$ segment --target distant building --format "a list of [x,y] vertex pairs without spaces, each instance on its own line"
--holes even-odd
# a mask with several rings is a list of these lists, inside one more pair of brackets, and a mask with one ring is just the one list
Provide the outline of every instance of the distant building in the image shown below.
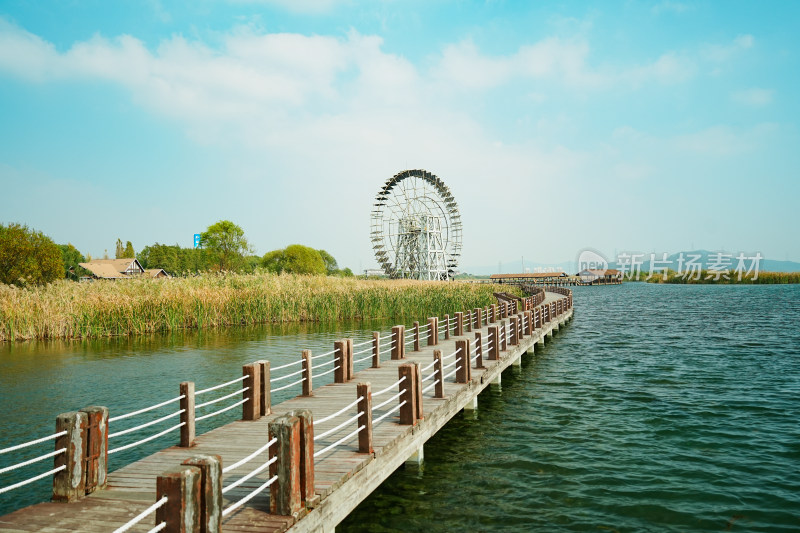
[[538,284],[546,284],[563,282],[567,275],[564,271],[558,272],[539,272],[529,273],[531,272],[512,274],[494,274],[490,276],[490,280],[495,283],[517,283],[524,282]]
[[82,280],[97,279],[127,279],[144,274],[145,270],[136,258],[124,258],[122,259],[108,259],[94,260],[84,263],[79,263],[79,265],[90,272],[93,276],[81,278]]
[[613,269],[586,269],[577,274],[583,284],[617,284],[622,282],[622,274],[619,270]]
[[169,274],[163,269],[146,269],[144,273],[146,277],[155,279],[162,278],[170,278]]

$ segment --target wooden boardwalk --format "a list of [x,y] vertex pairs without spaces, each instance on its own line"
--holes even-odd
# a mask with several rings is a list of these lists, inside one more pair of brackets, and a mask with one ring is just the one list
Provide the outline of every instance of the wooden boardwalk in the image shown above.
[[[455,383],[452,377],[444,381],[442,398],[434,398],[434,388],[423,394],[422,409],[423,418],[414,425],[401,425],[396,411],[372,427],[374,453],[359,453],[357,435],[314,460],[314,498],[292,516],[270,515],[270,490],[266,490],[221,520],[224,531],[330,531],[394,471],[422,448],[424,443],[462,409],[476,406],[477,395],[493,382],[498,382],[502,371],[518,361],[525,352],[530,352],[572,317],[573,308],[562,306],[562,312],[502,352],[500,360],[488,360],[485,351],[482,358],[484,368],[472,368],[469,383]],[[108,474],[108,486],[74,503],[44,503],[21,509],[0,518],[0,531],[113,531],[152,505],[156,500],[156,477],[194,455],[219,454],[223,466],[236,463],[267,443],[269,436],[269,423],[286,414],[301,409],[311,409],[315,420],[322,420],[354,402],[357,383],[371,383],[372,394],[397,384],[399,365],[415,361],[425,368],[432,362],[434,349],[446,356],[456,350],[456,338],[440,339],[437,346],[427,346],[423,336],[419,352],[406,349],[404,360],[381,360],[380,367],[361,370],[349,382],[329,384],[313,390],[313,396],[299,396],[272,406],[272,413],[254,421],[236,421],[198,436],[194,447],[170,447]],[[224,494],[224,507],[245,497],[270,479],[269,469]],[[352,423],[314,442],[314,448],[321,450],[352,433],[357,427]],[[317,436],[357,414],[357,407],[353,406],[345,413],[313,428]],[[248,463],[225,474],[223,484],[228,485],[250,472],[254,467]],[[155,523],[151,517],[131,527],[129,531],[150,531]],[[467,332],[459,339],[473,340],[478,330],[486,340],[489,326],[484,323],[482,328]],[[563,294],[547,291],[544,304],[566,299]],[[374,400],[374,406],[398,393],[395,387]],[[393,403],[373,413],[375,418],[397,406]],[[423,387],[433,382],[425,380]]]

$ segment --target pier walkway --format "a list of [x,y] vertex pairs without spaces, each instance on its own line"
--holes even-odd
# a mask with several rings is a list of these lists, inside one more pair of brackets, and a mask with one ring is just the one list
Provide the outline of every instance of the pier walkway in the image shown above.
[[[423,460],[424,443],[462,409],[477,409],[477,396],[492,383],[499,384],[504,369],[520,364],[523,353],[530,353],[572,318],[572,292],[553,286],[546,291],[536,288],[528,298],[500,301],[496,305],[428,319],[425,325],[396,326],[388,338],[376,333],[367,342],[337,341],[331,353],[315,355],[306,350],[299,362],[272,368],[267,360],[244,366],[242,377],[198,392],[192,383],[181,383],[181,394],[167,410],[181,409],[156,421],[176,416],[181,422],[152,437],[180,431],[182,445],[170,447],[107,474],[109,440],[119,419],[134,417],[138,412],[111,418],[103,407],[60,415],[55,436],[54,468],[54,499],[62,501],[34,505],[0,517],[0,531],[310,531],[333,531],[335,526],[403,463]],[[243,419],[194,436],[194,421],[241,406]],[[271,392],[295,385],[301,394],[280,404],[270,405]],[[332,372],[336,382],[314,389],[313,380]],[[233,399],[237,401],[209,415],[200,415],[203,409]],[[354,364],[369,360],[372,366],[354,373]],[[213,401],[205,397],[211,392],[223,394]]]

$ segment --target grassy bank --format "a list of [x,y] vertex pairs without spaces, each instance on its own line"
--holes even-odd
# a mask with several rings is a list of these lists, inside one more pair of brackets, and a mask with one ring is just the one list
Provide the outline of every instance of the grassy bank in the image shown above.
[[737,279],[739,275],[735,273],[729,274],[729,279],[722,278],[714,279],[716,274],[703,270],[699,277],[693,273],[684,277],[673,271],[668,271],[665,280],[663,273],[658,273],[648,279],[648,272],[640,272],[638,278],[631,279],[627,274],[623,281],[646,281],[650,283],[691,284],[795,284],[800,283],[800,272],[793,272],[789,273],[779,272],[759,272],[757,279],[753,279],[752,273],[747,276],[743,275],[741,280]]
[[208,275],[194,278],[162,280],[141,279],[112,282],[78,283],[62,280],[40,288],[22,289],[0,284],[0,341],[61,338],[92,338],[149,333],[184,328],[196,328],[273,322],[314,321],[333,321],[345,319],[384,318],[423,320],[428,317],[493,303],[493,286],[481,284],[398,281],[263,274]]

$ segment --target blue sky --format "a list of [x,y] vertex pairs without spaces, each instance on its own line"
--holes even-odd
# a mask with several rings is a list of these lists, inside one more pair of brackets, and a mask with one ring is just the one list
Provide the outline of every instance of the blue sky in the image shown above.
[[156,242],[191,246],[192,236],[221,218],[240,223],[258,254],[296,242],[327,249],[344,265],[356,269],[376,266],[368,241],[371,201],[385,180],[404,168],[424,168],[438,174],[450,187],[462,211],[465,268],[518,260],[546,263],[573,260],[585,246],[602,251],[674,252],[694,248],[762,253],[766,258],[799,260],[800,139],[798,135],[800,40],[795,33],[800,4],[784,1],[764,6],[750,2],[587,2],[255,0],[179,2],[34,2],[7,0],[0,5],[0,222],[23,222],[96,257],[113,250],[116,239],[131,240],[137,249]]

